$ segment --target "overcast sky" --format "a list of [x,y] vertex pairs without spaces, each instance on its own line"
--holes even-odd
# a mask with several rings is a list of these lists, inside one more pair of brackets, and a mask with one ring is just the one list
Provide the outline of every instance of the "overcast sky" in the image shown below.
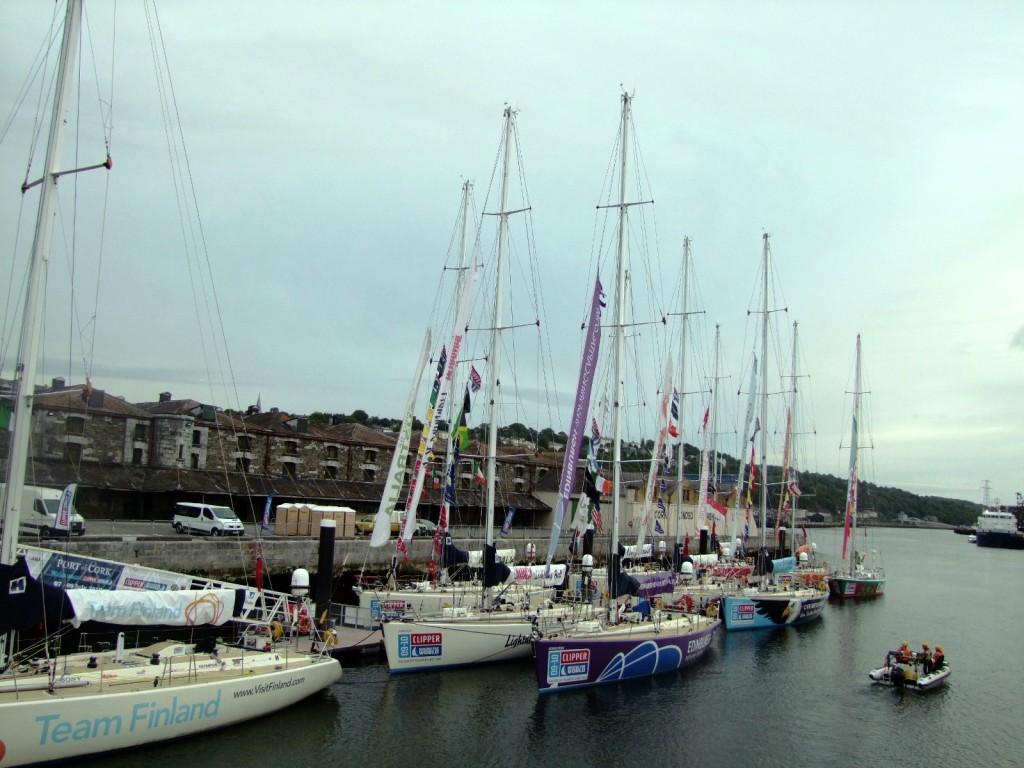
[[[758,278],[763,232],[768,232],[790,324],[799,320],[801,353],[815,432],[812,470],[845,475],[854,342],[862,334],[871,418],[873,482],[981,503],[986,480],[992,501],[1010,502],[1024,487],[1024,140],[1024,6],[1018,2],[606,2],[229,2],[119,3],[114,80],[110,81],[109,1],[87,6],[89,60],[85,104],[112,103],[112,169],[62,181],[62,217],[51,269],[44,381],[59,375],[79,383],[89,369],[95,386],[137,402],[167,392],[207,400],[208,359],[221,353],[194,342],[200,275],[177,255],[191,222],[182,223],[167,169],[169,148],[155,90],[150,42],[158,25],[178,110],[167,119],[183,134],[204,238],[197,264],[209,257],[237,401],[299,413],[364,411],[400,417],[441,269],[447,260],[463,179],[473,180],[481,197],[492,175],[506,102],[515,109],[561,410],[556,429],[567,429],[580,352],[580,308],[588,298],[595,211],[618,124],[620,94],[633,92],[636,132],[656,213],[656,251],[674,282],[687,236],[709,326],[721,325],[723,371],[735,396],[745,365],[749,300]],[[56,11],[51,2],[0,3],[0,220],[5,280],[20,290],[38,194],[21,195],[40,86],[31,76]],[[76,181],[80,200],[74,324],[53,305],[68,304],[70,215]],[[84,120],[76,143],[80,166],[102,161],[105,148]],[[107,200],[100,288],[96,288],[98,237],[84,223]],[[3,375],[14,365],[11,298],[4,314]]]

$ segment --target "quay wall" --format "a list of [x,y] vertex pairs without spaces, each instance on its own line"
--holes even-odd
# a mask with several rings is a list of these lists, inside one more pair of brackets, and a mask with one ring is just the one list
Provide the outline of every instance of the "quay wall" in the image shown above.
[[[276,536],[229,538],[171,535],[86,534],[87,536],[37,542],[41,546],[67,553],[216,579],[244,582],[253,578],[258,544],[262,543],[265,573],[278,577],[289,575],[296,568],[303,567],[312,574],[318,569],[319,539],[314,537]],[[394,538],[380,548],[370,548],[368,537],[337,539],[334,545],[334,576],[382,572],[388,568],[395,553]],[[537,562],[543,562],[547,549],[549,532],[541,529],[520,529],[514,536],[495,540],[499,549],[515,548],[517,564],[527,563],[527,545],[533,543]],[[409,559],[403,569],[410,574],[426,573],[432,548],[432,538],[415,536],[409,543]],[[484,542],[481,535],[460,535],[457,530],[452,537],[461,549],[482,550]],[[593,554],[597,565],[605,564],[610,543],[607,534],[595,537]],[[564,562],[568,559],[569,536],[563,533],[556,548],[555,561]],[[696,553],[695,542],[691,541],[690,551]],[[673,542],[665,540],[670,553]]]
[[[299,566],[315,574],[319,560],[319,540],[311,537],[268,536],[258,541],[254,538],[221,538],[174,536],[88,535],[84,537],[40,542],[41,546],[67,553],[204,577],[239,582],[251,581],[254,575],[257,549],[262,544],[264,571],[276,577],[288,575]],[[394,538],[381,548],[370,548],[368,538],[335,540],[334,549],[334,577],[361,572],[375,573],[387,570],[396,551]],[[409,560],[403,567],[410,573],[426,572],[432,548],[432,538],[416,537],[408,544]],[[498,549],[515,547],[517,562],[526,562],[526,540],[513,542],[498,541]],[[458,541],[460,549],[483,550],[483,538]],[[564,562],[567,555],[568,537],[559,542],[557,558]],[[535,541],[538,558],[543,559],[548,544]],[[600,552],[605,552],[609,544],[605,541]]]

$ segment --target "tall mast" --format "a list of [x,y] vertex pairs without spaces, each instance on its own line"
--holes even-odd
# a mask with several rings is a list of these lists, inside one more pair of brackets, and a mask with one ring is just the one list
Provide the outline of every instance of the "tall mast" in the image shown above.
[[[506,107],[504,112],[505,122],[504,149],[500,198],[498,248],[495,278],[496,284],[492,323],[488,388],[489,406],[488,448],[486,466],[485,542],[488,547],[493,544],[493,530],[495,503],[495,483],[499,409],[498,405],[501,356],[501,330],[504,310],[503,305],[504,276],[508,234],[508,182],[510,153],[515,115],[511,107]],[[489,557],[485,551],[485,567],[489,567]]]
[[0,564],[14,563],[31,432],[34,385],[37,374],[40,330],[42,325],[43,289],[45,285],[57,199],[58,172],[55,168],[62,154],[68,85],[71,81],[81,27],[81,0],[68,0],[54,100],[41,186],[41,192],[31,258],[14,385],[15,395],[14,421],[3,505],[3,529],[0,547]]
[[622,99],[620,139],[621,143],[618,245],[617,250],[616,305],[614,357],[615,380],[613,406],[613,461],[612,520],[610,540],[609,589],[612,601],[618,597],[617,585],[619,565],[618,545],[619,541],[618,529],[620,514],[622,414],[624,393],[623,374],[625,351],[625,323],[626,277],[625,256],[628,222],[628,207],[626,201],[626,188],[631,96],[624,92]]
[[768,376],[767,356],[769,315],[768,300],[769,290],[768,283],[770,271],[769,266],[769,238],[768,233],[763,233],[763,316],[762,321],[761,358],[761,453],[760,460],[761,474],[760,519],[759,523],[760,533],[760,549],[766,547],[766,529],[768,491],[767,472],[767,415],[768,393],[767,388]]
[[717,414],[719,395],[720,332],[720,325],[715,324],[715,340],[712,382],[709,425],[710,429],[710,440],[711,478],[717,489],[719,477],[717,455]]
[[739,465],[739,471],[736,489],[735,513],[733,517],[729,543],[735,548],[737,538],[739,515],[743,502],[743,490],[748,453],[747,442],[753,443],[753,436],[749,437],[754,415],[754,410],[756,402],[757,359],[755,354],[752,360],[746,408],[744,413],[743,430],[740,436]]
[[788,477],[796,463],[795,449],[798,430],[797,394],[798,390],[798,323],[794,320],[793,327],[793,341],[791,367],[791,374],[792,378],[790,396],[789,415],[787,421],[788,436],[787,434],[788,446],[782,480],[783,488],[780,498],[789,495],[791,499],[791,516],[790,520],[794,528],[790,539],[795,539],[795,530],[797,514],[797,504],[798,498],[791,493],[788,483]]
[[[689,293],[688,289],[690,250],[690,241],[689,237],[684,237],[683,248],[683,292],[682,323],[680,349],[680,365],[678,411],[679,448],[676,472],[676,496],[677,500],[676,527],[676,552],[679,553],[679,546],[682,542],[682,517],[685,451],[685,431],[683,427],[685,388]],[[679,563],[675,561],[674,566],[678,569]]]
[[[856,340],[854,392],[849,469],[849,483],[847,503],[847,515],[849,520],[850,536],[844,538],[844,551],[850,538],[855,543],[856,524],[858,500],[858,451],[861,397],[861,351],[860,334],[858,334]],[[849,574],[853,575],[855,567],[855,546],[850,546],[849,565]]]
[[456,296],[461,296],[465,280],[466,264],[469,251],[468,243],[469,233],[468,219],[470,210],[470,202],[472,197],[473,185],[472,181],[466,180],[463,185],[463,191],[461,233],[459,260],[457,275],[457,281]]

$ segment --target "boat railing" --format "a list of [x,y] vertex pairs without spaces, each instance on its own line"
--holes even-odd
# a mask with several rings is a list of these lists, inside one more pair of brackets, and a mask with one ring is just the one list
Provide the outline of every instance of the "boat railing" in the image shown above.
[[379,624],[379,620],[374,618],[371,609],[355,605],[335,603],[331,603],[328,612],[328,625],[332,626],[371,630],[376,629]]

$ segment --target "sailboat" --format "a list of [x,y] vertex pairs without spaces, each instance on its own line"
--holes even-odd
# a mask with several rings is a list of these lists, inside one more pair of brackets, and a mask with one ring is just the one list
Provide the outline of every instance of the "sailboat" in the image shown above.
[[[479,268],[467,266],[468,223],[473,184],[467,180],[463,185],[456,316],[451,338],[439,355],[425,418],[425,428],[419,442],[413,474],[403,512],[397,511],[397,503],[402,489],[406,458],[410,447],[413,412],[417,393],[429,350],[430,334],[428,329],[417,367],[371,538],[370,547],[377,548],[389,542],[392,523],[397,516],[401,521],[391,568],[386,583],[358,587],[357,592],[360,607],[376,621],[438,615],[445,607],[461,609],[478,606],[480,591],[474,583],[448,581],[448,569],[442,568],[442,579],[399,584],[396,576],[399,556],[405,557],[412,535],[418,506],[424,487],[429,457],[433,452],[439,427],[452,393],[451,384],[465,340],[465,330]],[[434,537],[444,535],[443,525]]]
[[[715,366],[710,402],[705,414],[702,426],[701,466],[695,528],[698,538],[699,551],[693,556],[687,551],[685,558],[680,558],[679,577],[668,606],[670,610],[717,610],[725,593],[736,589],[752,569],[747,563],[732,559],[732,550],[730,544],[720,545],[717,534],[717,523],[725,523],[728,509],[715,498],[714,491],[718,486],[710,467],[715,461],[715,450],[709,444],[709,430],[713,431],[716,415],[718,384],[718,364],[720,345],[720,330],[716,324],[714,352]],[[709,516],[712,520],[710,533],[707,524]],[[739,509],[732,515],[735,521]]]
[[790,400],[787,408],[786,429],[781,486],[777,519],[777,529],[781,532],[782,525],[788,522],[790,526],[792,547],[795,555],[796,578],[805,585],[822,589],[822,585],[827,585],[828,567],[817,559],[817,544],[811,541],[805,525],[801,525],[802,539],[797,539],[797,522],[800,518],[799,504],[802,495],[797,467],[799,459],[798,446],[800,442],[800,410],[797,404],[801,376],[798,371],[798,322],[793,322]]
[[[55,211],[68,92],[75,66],[82,16],[82,0],[68,0],[66,13],[28,282],[16,371],[12,437],[0,518],[3,539],[0,548],[0,694],[0,761],[5,767],[55,762],[175,739],[253,719],[281,709],[328,687],[342,676],[338,661],[311,651],[310,639],[283,630],[303,610],[308,618],[308,601],[301,594],[268,601],[268,593],[231,587],[158,591],[65,588],[43,583],[17,539],[32,427],[32,404],[41,342],[43,294]],[[112,647],[91,648],[79,653],[61,653],[61,629],[88,621],[127,626],[195,627],[233,623],[243,627],[238,644],[227,644],[213,637],[192,643],[169,640],[129,650],[122,631]],[[47,633],[34,647],[23,632],[42,624]]]
[[[494,513],[496,497],[496,469],[502,334],[507,325],[504,308],[505,268],[508,246],[508,218],[516,212],[508,208],[510,156],[516,135],[515,123],[516,112],[507,106],[504,113],[503,152],[494,300],[487,374],[490,407],[486,464],[485,541],[482,555],[483,581],[466,587],[455,587],[463,597],[469,597],[472,589],[474,598],[461,605],[447,604],[433,616],[408,614],[384,618],[382,625],[384,650],[392,674],[444,669],[453,669],[530,658],[533,634],[558,630],[571,615],[570,608],[548,606],[543,603],[554,594],[553,588],[531,589],[530,584],[561,584],[565,578],[565,566],[509,566],[499,559],[494,539]],[[455,465],[450,465],[446,477],[446,498],[454,498]],[[446,555],[456,549],[445,534],[444,551]],[[454,441],[449,450],[449,458],[459,449]],[[509,601],[505,596],[517,593],[518,599]],[[445,528],[447,521],[442,520],[438,528]],[[456,329],[466,327],[463,321]]]
[[[795,558],[772,558],[767,547],[766,534],[768,499],[767,467],[768,365],[770,257],[769,238],[766,232],[763,236],[762,277],[760,408],[760,498],[759,549],[755,559],[755,584],[724,597],[722,615],[727,631],[754,629],[803,624],[820,619],[828,596],[828,590],[805,586],[795,578]],[[789,572],[776,574],[776,570]]]
[[861,341],[859,333],[856,340],[853,404],[848,484],[842,554],[844,565],[828,575],[828,585],[830,596],[837,598],[860,598],[877,597],[883,595],[886,580],[882,567],[866,561],[866,553],[856,549],[856,537],[859,495],[859,478],[858,445],[861,414],[862,385],[861,378]]
[[612,508],[607,573],[608,603],[603,618],[578,622],[557,637],[538,637],[534,642],[535,676],[541,693],[583,688],[671,672],[696,662],[705,656],[721,625],[719,619],[690,613],[669,613],[655,607],[646,614],[627,610],[620,596],[630,599],[639,589],[640,584],[622,571],[619,541],[619,514],[622,486],[622,411],[624,402],[625,332],[627,286],[626,245],[629,204],[626,200],[626,182],[632,97],[623,93],[621,104],[618,217],[618,234],[614,337],[612,468]]

